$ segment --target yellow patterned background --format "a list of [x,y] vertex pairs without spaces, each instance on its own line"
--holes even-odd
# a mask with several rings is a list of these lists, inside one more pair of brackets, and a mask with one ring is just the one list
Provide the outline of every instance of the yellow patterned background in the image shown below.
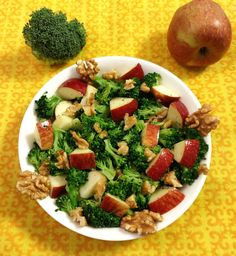
[[[235,32],[236,20],[236,0],[217,0],[225,10],[232,24],[233,30],[233,40],[230,49],[225,57],[218,63],[209,67],[202,71],[189,70],[178,65],[171,57],[167,49],[166,38],[166,32],[171,18],[175,10],[188,1],[158,0],[154,1],[148,0],[88,0],[67,1],[37,0],[0,0],[0,151],[0,255],[6,256],[17,255],[88,255],[96,256],[100,255],[113,256],[129,255],[134,256],[152,256],[157,255],[178,256],[222,255],[229,256],[236,255],[236,154],[235,150],[236,138],[236,40]],[[193,91],[202,103],[212,103],[215,108],[215,114],[221,118],[221,126],[212,134],[213,142],[213,150],[211,170],[204,187],[198,198],[189,210],[177,221],[163,231],[139,240],[124,242],[107,242],[90,239],[70,231],[56,222],[43,211],[36,202],[30,200],[16,191],[15,187],[19,166],[17,152],[17,143],[20,124],[26,108],[35,94],[47,80],[64,68],[74,63],[75,59],[60,67],[50,67],[39,61],[31,54],[30,50],[24,43],[22,35],[22,29],[31,11],[44,6],[67,13],[69,18],[75,17],[84,22],[88,33],[88,42],[80,57],[87,58],[109,55],[127,55],[146,59],[163,66],[179,76]]]

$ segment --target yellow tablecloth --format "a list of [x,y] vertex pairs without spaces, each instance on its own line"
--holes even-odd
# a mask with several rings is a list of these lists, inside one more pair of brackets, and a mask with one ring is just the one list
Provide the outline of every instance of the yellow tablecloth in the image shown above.
[[[180,66],[171,58],[167,48],[166,33],[170,20],[175,10],[181,5],[187,2],[182,0],[177,1],[163,0],[150,1],[140,0],[131,1],[119,0],[62,1],[42,0],[38,1],[34,0],[0,0],[0,143],[0,255],[8,256],[17,255],[113,255],[138,255],[142,256],[163,255],[226,255],[236,255],[236,155],[235,151],[236,135],[236,83],[236,38],[234,34],[231,47],[226,56],[218,63],[209,67],[202,71],[190,70]],[[67,229],[56,222],[40,208],[38,204],[21,195],[15,188],[19,168],[17,148],[19,127],[26,108],[35,94],[47,80],[64,68],[74,63],[75,59],[60,67],[50,67],[39,61],[32,55],[30,49],[25,45],[22,35],[22,29],[32,11],[43,6],[56,10],[61,10],[67,14],[69,19],[75,17],[84,22],[88,35],[87,44],[79,58],[87,58],[110,55],[127,55],[146,59],[165,67],[178,76],[192,89],[202,103],[211,103],[215,108],[215,114],[220,117],[221,123],[218,129],[212,133],[213,147],[211,169],[204,187],[194,204],[180,219],[163,231],[138,240],[125,242],[107,242],[95,240],[79,235]],[[231,21],[234,33],[236,25],[236,0],[218,0],[226,12]]]

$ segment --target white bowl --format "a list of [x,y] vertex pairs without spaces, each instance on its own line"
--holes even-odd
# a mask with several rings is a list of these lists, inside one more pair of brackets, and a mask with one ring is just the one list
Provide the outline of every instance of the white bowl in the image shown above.
[[[164,68],[150,62],[140,59],[130,57],[114,56],[107,57],[101,57],[95,59],[98,63],[102,73],[115,69],[121,74],[127,71],[138,63],[141,64],[145,73],[152,72],[156,72],[161,75],[163,84],[178,92],[181,96],[181,100],[187,107],[190,113],[196,110],[200,107],[199,101],[189,88],[176,76]],[[20,128],[18,149],[20,165],[22,170],[35,170],[27,161],[27,155],[33,144],[34,138],[33,133],[36,122],[36,117],[34,111],[34,104],[35,100],[40,98],[43,93],[47,91],[49,95],[53,95],[60,84],[71,77],[77,77],[75,70],[75,64],[65,69],[56,75],[41,88],[32,100],[26,111]],[[142,236],[127,232],[119,228],[104,228],[80,227],[68,217],[66,213],[59,211],[55,211],[57,208],[55,204],[55,200],[49,197],[43,200],[38,200],[39,205],[52,217],[57,221],[66,227],[80,234],[97,239],[113,241],[119,241],[136,239]],[[200,192],[205,182],[206,176],[201,174],[195,182],[190,186],[185,186],[181,190],[185,195],[185,199],[176,207],[167,213],[163,215],[163,222],[158,223],[157,228],[157,232],[168,226],[180,217],[192,204]],[[209,147],[205,162],[209,168],[211,156],[211,138],[209,134],[205,139]]]

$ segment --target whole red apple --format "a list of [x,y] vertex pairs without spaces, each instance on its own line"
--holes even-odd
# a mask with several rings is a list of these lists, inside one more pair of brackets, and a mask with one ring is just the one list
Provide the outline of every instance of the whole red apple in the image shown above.
[[200,67],[204,67],[214,63],[221,59],[229,47],[231,42],[232,36],[231,25],[226,15],[220,5],[211,0],[192,0],[192,1],[184,5],[177,10],[174,15],[169,26],[167,37],[168,47],[171,54],[176,60],[180,64],[187,66]]

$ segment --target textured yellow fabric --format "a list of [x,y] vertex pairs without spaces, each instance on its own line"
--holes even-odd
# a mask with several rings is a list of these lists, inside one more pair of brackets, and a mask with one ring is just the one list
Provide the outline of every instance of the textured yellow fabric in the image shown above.
[[[236,154],[235,150],[236,138],[236,82],[236,38],[234,34],[231,47],[227,54],[220,62],[203,70],[190,70],[180,66],[171,58],[167,48],[166,33],[170,20],[175,10],[188,1],[160,0],[153,1],[141,0],[130,1],[120,0],[59,1],[45,0],[0,0],[0,151],[0,255],[8,256],[21,255],[79,255],[92,256],[103,255],[109,256],[124,255],[141,256],[168,255],[178,256],[186,255],[236,255]],[[139,240],[124,242],[107,242],[90,239],[79,235],[65,228],[56,222],[43,211],[36,202],[32,201],[18,193],[15,188],[19,166],[17,152],[17,143],[20,124],[25,110],[34,95],[46,81],[61,70],[75,62],[75,59],[61,67],[50,67],[39,61],[32,55],[30,49],[24,43],[22,35],[22,29],[28,18],[31,11],[44,6],[67,13],[69,18],[75,17],[84,22],[88,33],[88,39],[87,44],[80,57],[85,58],[110,55],[122,55],[133,56],[146,59],[165,67],[181,78],[193,91],[202,103],[212,103],[215,108],[215,114],[221,118],[221,123],[218,129],[212,133],[213,145],[213,152],[210,172],[204,187],[194,204],[180,219],[163,231]],[[236,0],[218,0],[226,12],[231,21],[234,32],[236,24]]]

